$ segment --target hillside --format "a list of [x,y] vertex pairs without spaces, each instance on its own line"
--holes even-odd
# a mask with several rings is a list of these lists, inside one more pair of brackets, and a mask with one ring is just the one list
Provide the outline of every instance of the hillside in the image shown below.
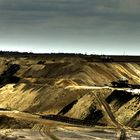
[[[9,57],[5,55],[1,55],[0,60],[1,87],[0,90],[0,103],[1,115],[6,115],[7,117],[11,117],[5,112],[10,111],[18,111],[25,114],[22,115],[26,117],[26,113],[42,116],[43,118],[60,121],[72,123],[104,127],[111,127],[121,129],[125,127],[133,129],[140,130],[140,99],[139,90],[136,91],[125,88],[120,89],[110,87],[112,81],[115,81],[121,78],[124,78],[128,80],[130,84],[140,84],[140,64],[139,60],[134,57],[126,57],[126,60],[123,56],[123,61],[117,61],[118,57],[112,56],[113,61],[98,61],[96,57],[83,56],[77,55],[78,56],[56,55],[48,55],[48,57],[43,55],[28,55],[24,56],[23,54],[21,55],[12,55]],[[24,127],[23,121],[21,121],[21,126],[18,119],[18,125],[16,120],[15,123],[16,128],[23,128],[22,123]],[[7,124],[0,123],[1,128],[15,128],[11,126],[7,127]],[[35,124],[34,120],[31,124],[28,124],[29,128],[34,128]],[[17,116],[13,114],[12,118],[16,118]],[[130,59],[134,61],[126,61]]]

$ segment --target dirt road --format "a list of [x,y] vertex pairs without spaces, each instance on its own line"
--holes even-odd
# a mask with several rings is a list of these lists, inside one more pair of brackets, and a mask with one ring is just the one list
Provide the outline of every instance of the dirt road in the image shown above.
[[[37,115],[16,111],[0,111],[0,115],[4,115],[18,119],[21,119],[27,121],[32,121],[37,123],[38,125],[38,129],[37,127],[33,129],[28,129],[24,130],[20,129],[16,130],[12,130],[7,134],[7,132],[2,132],[4,131],[0,130],[0,135],[5,133],[9,136],[18,138],[15,140],[21,139],[19,138],[24,137],[24,140],[32,140],[30,139],[41,140],[80,140],[78,139],[85,140],[98,140],[96,139],[105,140],[119,140],[117,139],[123,140],[122,137],[121,138],[123,132],[120,132],[123,130],[120,130],[120,125],[113,120],[119,128],[115,128],[97,127],[90,127],[80,126],[68,123],[63,123],[61,122],[44,119],[42,119]],[[133,135],[134,131],[131,136],[131,130],[125,130],[130,132],[125,136],[131,140],[131,138],[135,138],[135,140],[139,140],[140,134],[139,132],[135,132],[135,136],[134,133]],[[110,117],[112,118],[112,116],[110,113]],[[104,108],[107,108],[107,106],[105,105],[106,107]],[[43,124],[43,127],[39,127],[42,126]]]
[[103,95],[96,93],[94,93],[95,96],[100,105],[102,105],[103,109],[105,110],[108,115],[110,119],[113,123],[113,125],[114,123],[116,127],[120,129],[121,134],[120,135],[120,140],[125,140],[126,139],[125,130],[124,126],[122,125],[117,121],[116,120],[114,116],[108,103],[104,100],[103,101],[103,97],[100,97]]

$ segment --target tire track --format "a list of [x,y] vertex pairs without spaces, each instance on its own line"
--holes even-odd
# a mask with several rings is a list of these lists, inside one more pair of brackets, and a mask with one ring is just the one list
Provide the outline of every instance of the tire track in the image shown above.
[[103,99],[101,96],[102,96],[100,93],[96,94],[98,93],[94,93],[95,96],[99,104],[101,104],[106,112],[110,119],[113,123],[113,125],[114,123],[116,127],[120,129],[120,139],[118,140],[125,140],[126,138],[126,132],[124,131],[126,131],[123,125],[118,122],[115,118],[115,117],[111,111],[111,109],[108,103],[104,100]]

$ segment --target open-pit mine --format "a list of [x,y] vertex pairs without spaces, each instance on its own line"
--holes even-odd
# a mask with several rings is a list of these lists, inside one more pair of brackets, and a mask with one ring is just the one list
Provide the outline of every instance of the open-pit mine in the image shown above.
[[23,53],[1,52],[0,57],[0,140],[80,140],[140,140],[140,63],[140,56],[106,56],[73,54],[41,54]]

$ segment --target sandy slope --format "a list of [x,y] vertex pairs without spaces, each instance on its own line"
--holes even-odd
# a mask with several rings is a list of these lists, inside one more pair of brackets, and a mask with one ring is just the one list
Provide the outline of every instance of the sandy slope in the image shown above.
[[108,104],[114,116],[118,122],[127,127],[135,128],[139,130],[140,126],[140,101],[139,103],[140,98],[139,93],[133,91],[129,89],[125,91],[121,91],[120,89],[114,89],[106,87],[113,81],[120,78],[124,78],[128,79],[130,83],[135,84],[140,84],[140,66],[139,62],[119,62],[107,63],[95,62],[89,61],[83,58],[55,58],[43,59],[43,62],[40,62],[42,58],[15,58],[13,57],[8,59],[4,57],[0,57],[0,72],[1,74],[7,69],[10,64],[16,64],[20,65],[20,69],[13,75],[20,78],[20,81],[17,83],[6,83],[3,85],[1,85],[0,92],[0,108],[10,110],[17,110],[36,114],[47,115],[51,114],[89,121],[93,121],[95,125],[107,126],[114,127],[114,126],[109,117],[97,99],[96,94],[101,94],[101,100]]

